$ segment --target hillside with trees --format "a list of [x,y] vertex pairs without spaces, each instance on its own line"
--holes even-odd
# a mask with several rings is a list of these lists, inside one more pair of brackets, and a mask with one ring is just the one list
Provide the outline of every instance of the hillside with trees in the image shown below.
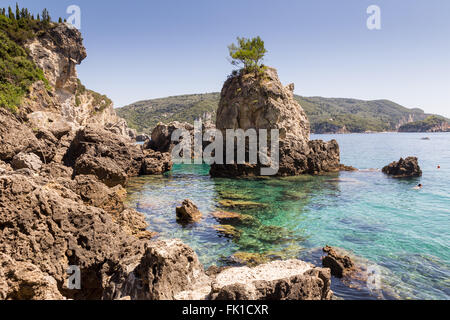
[[443,132],[450,131],[450,124],[448,120],[443,117],[437,116],[430,116],[425,119],[421,121],[415,121],[401,126],[398,131],[401,132]]
[[[369,101],[341,98],[305,97],[295,95],[296,99],[304,109],[311,123],[311,132],[316,133],[372,132],[397,131],[399,127],[409,122],[425,120],[430,115],[419,109],[409,109],[388,100],[379,100]],[[203,94],[186,95],[141,101],[137,102],[116,110],[118,115],[126,119],[130,127],[149,134],[158,122],[184,121],[191,122],[200,117],[205,113],[211,113],[214,121],[221,93],[207,93]]]

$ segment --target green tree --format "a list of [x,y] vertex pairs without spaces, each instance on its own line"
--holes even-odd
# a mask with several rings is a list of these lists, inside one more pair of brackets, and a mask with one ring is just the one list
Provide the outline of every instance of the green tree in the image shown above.
[[47,23],[51,21],[51,19],[50,15],[47,9],[45,8],[42,13],[42,21],[46,23]]
[[257,72],[261,70],[262,66],[261,62],[267,52],[264,46],[264,43],[259,36],[251,39],[243,38],[237,38],[237,44],[232,44],[228,47],[230,56],[232,59],[231,64],[238,66],[243,65],[244,70]]
[[19,20],[21,17],[20,10],[17,2],[16,5],[16,20]]
[[62,23],[63,22],[61,17],[59,17],[58,23]]
[[6,9],[4,8],[2,8],[1,14],[4,16],[6,16]]
[[15,16],[11,8],[12,7],[8,7],[8,17],[13,20],[15,20]]

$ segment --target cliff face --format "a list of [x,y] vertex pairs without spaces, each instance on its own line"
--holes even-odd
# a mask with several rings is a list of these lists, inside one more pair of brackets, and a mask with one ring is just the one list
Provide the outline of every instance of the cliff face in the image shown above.
[[34,83],[29,94],[22,102],[20,110],[37,126],[49,121],[68,121],[73,127],[83,126],[90,123],[96,123],[104,126],[119,127],[122,134],[126,135],[130,133],[123,120],[116,115],[112,102],[107,97],[85,88],[78,79],[76,68],[87,56],[80,31],[69,24],[56,24],[35,38],[27,41],[24,45],[35,64],[42,69],[51,89],[47,88],[42,81]]

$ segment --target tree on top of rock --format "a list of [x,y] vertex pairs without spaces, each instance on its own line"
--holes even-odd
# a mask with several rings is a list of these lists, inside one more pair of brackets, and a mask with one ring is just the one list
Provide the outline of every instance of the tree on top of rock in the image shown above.
[[243,38],[237,38],[237,44],[232,44],[228,47],[229,49],[230,56],[232,59],[231,63],[236,66],[243,65],[244,71],[255,72],[261,71],[263,67],[261,63],[267,51],[264,46],[264,40],[263,42],[259,36],[251,39]]

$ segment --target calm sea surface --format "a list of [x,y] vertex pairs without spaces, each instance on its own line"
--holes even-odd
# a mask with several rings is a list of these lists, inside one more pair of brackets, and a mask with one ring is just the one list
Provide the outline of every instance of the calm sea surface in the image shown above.
[[[128,188],[128,201],[131,206],[146,214],[152,230],[160,233],[161,238],[180,238],[194,249],[205,266],[231,264],[247,253],[265,260],[299,258],[320,265],[320,248],[328,244],[349,250],[365,268],[374,273],[368,285],[364,277],[357,284],[333,278],[332,288],[338,298],[349,299],[450,299],[450,133],[382,133],[377,134],[313,135],[311,139],[338,140],[341,150],[341,163],[359,168],[360,172],[344,172],[332,175],[258,179],[214,179],[209,177],[207,165],[197,166],[179,165],[163,177],[141,177],[133,179]],[[405,156],[417,156],[424,175],[420,178],[406,179],[392,179],[376,170],[393,161]],[[183,227],[175,222],[175,208],[186,198],[193,200],[205,216],[199,224]],[[244,222],[222,223],[210,214],[218,209],[246,214]],[[419,183],[425,186],[420,191],[412,188]]]

